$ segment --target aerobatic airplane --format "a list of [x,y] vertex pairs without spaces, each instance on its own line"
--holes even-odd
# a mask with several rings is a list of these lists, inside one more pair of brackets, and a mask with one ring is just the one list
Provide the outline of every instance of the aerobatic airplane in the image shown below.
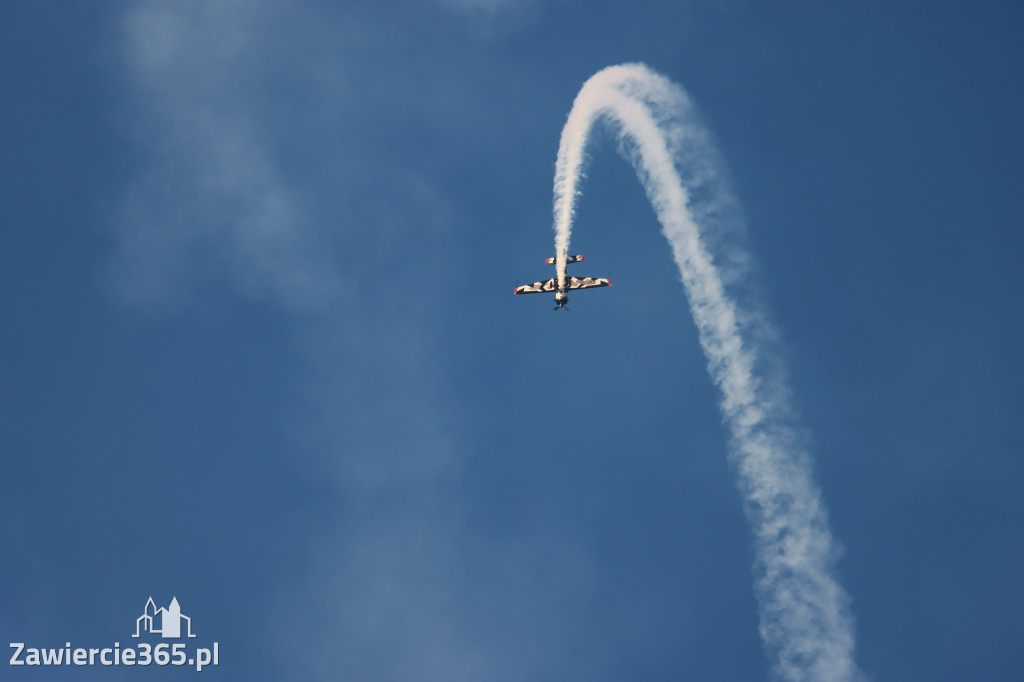
[[[610,286],[610,279],[583,277],[570,277],[567,272],[563,286],[559,288],[557,277],[544,281],[540,281],[516,287],[514,291],[515,295],[525,294],[546,293],[554,292],[556,305],[555,310],[566,306],[569,300],[567,291],[571,290]],[[566,264],[581,262],[584,260],[584,255],[566,256]],[[546,264],[556,264],[556,258],[547,258]]]

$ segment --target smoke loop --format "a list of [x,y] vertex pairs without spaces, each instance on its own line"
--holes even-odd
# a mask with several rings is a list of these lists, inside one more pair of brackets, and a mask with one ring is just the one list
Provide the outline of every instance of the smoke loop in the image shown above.
[[[673,251],[712,378],[721,391],[721,411],[731,435],[730,454],[755,540],[755,591],[759,602],[761,639],[775,660],[775,672],[784,680],[850,682],[862,678],[853,659],[854,631],[849,598],[835,577],[834,564],[838,554],[820,492],[812,476],[810,455],[803,447],[789,408],[785,383],[766,368],[774,363],[764,343],[766,315],[755,307],[744,311],[725,286],[742,277],[741,268],[717,266],[708,247],[710,230],[735,228],[738,217],[729,208],[735,204],[720,171],[718,156],[707,132],[699,123],[683,88],[638,63],[608,67],[590,78],[578,93],[561,135],[554,185],[554,219],[557,278],[562,286],[576,202],[587,159],[585,147],[597,121],[612,123],[623,151],[633,165]],[[743,263],[745,256],[722,252],[719,259],[730,264]]]

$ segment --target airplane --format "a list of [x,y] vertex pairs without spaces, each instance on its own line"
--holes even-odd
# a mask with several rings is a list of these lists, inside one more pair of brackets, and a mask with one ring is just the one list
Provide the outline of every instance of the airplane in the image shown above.
[[[514,291],[514,295],[555,292],[556,310],[566,306],[569,300],[567,290],[585,289],[610,286],[610,279],[585,277],[571,277],[566,273],[563,287],[559,287],[557,277],[544,281],[539,281],[527,285],[517,286]],[[566,264],[581,262],[584,260],[584,255],[566,255]],[[547,258],[545,262],[550,265],[556,264],[557,258]]]

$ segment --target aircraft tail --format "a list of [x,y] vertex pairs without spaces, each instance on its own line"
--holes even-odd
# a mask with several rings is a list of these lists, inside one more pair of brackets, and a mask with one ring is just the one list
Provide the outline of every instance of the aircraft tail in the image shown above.
[[[568,255],[566,258],[566,264],[581,262],[584,260],[584,255]],[[546,264],[553,265],[557,262],[555,257],[545,259]]]

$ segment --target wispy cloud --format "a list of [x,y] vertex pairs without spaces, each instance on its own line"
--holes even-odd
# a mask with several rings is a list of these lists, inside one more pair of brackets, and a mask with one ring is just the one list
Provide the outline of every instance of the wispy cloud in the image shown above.
[[219,278],[225,271],[232,283],[250,296],[272,299],[294,310],[317,309],[336,299],[344,289],[318,247],[320,238],[297,191],[276,160],[274,127],[266,122],[268,94],[259,91],[259,72],[274,55],[267,55],[261,45],[270,12],[259,4],[229,1],[199,2],[188,1],[175,3],[143,2],[128,10],[123,22],[124,52],[135,112],[128,121],[132,133],[150,159],[127,192],[117,221],[119,244],[113,271],[115,288],[128,300],[139,303],[167,303],[183,298],[196,277]]

